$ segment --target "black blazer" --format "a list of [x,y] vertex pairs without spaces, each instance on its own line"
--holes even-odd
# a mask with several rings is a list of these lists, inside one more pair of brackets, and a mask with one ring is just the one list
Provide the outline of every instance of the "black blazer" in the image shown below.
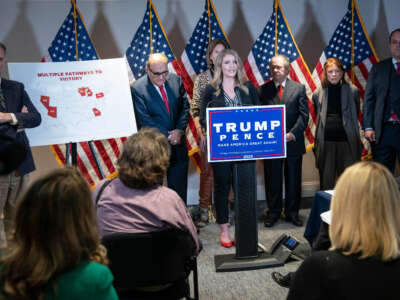
[[258,87],[257,91],[262,105],[271,105],[284,104],[286,108],[286,133],[291,132],[295,137],[295,141],[287,142],[287,156],[297,156],[305,153],[304,132],[308,123],[309,115],[308,103],[304,85],[293,81],[289,79],[287,79],[283,94],[282,100],[279,99],[278,92],[273,81],[270,81],[263,85]]
[[371,128],[375,130],[377,143],[379,143],[380,138],[384,121],[383,119],[384,115],[385,103],[389,90],[391,73],[395,71],[391,57],[374,65],[373,66],[369,74],[365,92],[365,97],[363,107],[363,129],[367,128]]
[[[206,109],[209,107],[225,107],[225,99],[222,91],[216,96],[216,89],[212,85],[208,84],[205,89],[203,95],[203,99],[201,99],[200,123],[203,128],[206,128]],[[243,106],[256,105],[260,105],[256,90],[251,82],[247,81],[249,82],[245,82],[245,86],[247,87],[249,92],[247,93],[242,89],[238,89],[241,102]]]
[[[29,173],[35,170],[35,166],[28,139],[24,131],[19,131],[24,128],[32,128],[40,125],[41,121],[41,117],[40,114],[34,106],[24,88],[24,85],[20,82],[9,80],[2,78],[1,81],[1,86],[6,104],[6,112],[14,114],[18,121],[18,125],[14,126],[7,124],[0,124],[0,134],[15,138],[17,142],[21,143],[27,151],[27,155],[25,159],[18,168],[21,175]],[[23,106],[27,106],[28,112],[26,113],[21,113]],[[20,130],[17,132],[18,127]]]

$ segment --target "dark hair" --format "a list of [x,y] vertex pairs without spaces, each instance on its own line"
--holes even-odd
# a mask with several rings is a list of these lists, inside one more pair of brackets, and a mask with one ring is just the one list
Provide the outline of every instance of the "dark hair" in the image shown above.
[[222,39],[217,38],[212,40],[209,43],[206,54],[206,61],[209,68],[211,69],[213,65],[213,63],[211,59],[211,55],[215,47],[220,44],[224,46],[226,48],[224,49],[229,49],[230,47],[227,41]]
[[154,128],[142,128],[139,132],[129,137],[125,142],[123,147],[123,151],[118,161],[119,171],[118,177],[123,183],[125,185],[132,188],[142,189],[149,188],[157,184],[162,184],[166,172],[169,165],[170,151],[170,147],[167,138],[156,129]]
[[43,299],[45,287],[56,279],[59,274],[85,260],[90,260],[106,264],[106,250],[100,243],[100,236],[98,230],[90,188],[83,177],[75,168],[65,168],[56,170],[39,179],[32,184],[21,198],[17,207],[15,219],[16,226],[11,248],[11,254],[2,260],[1,280],[4,284],[4,292],[14,299]]
[[6,53],[7,48],[4,43],[0,42],[0,48],[2,48],[4,52],[5,55]]
[[329,82],[327,78],[327,68],[333,66],[335,66],[342,70],[343,74],[342,73],[342,78],[340,79],[339,84],[342,85],[346,82],[345,77],[345,72],[343,63],[337,58],[335,57],[329,57],[324,64],[323,71],[322,75],[321,82],[322,87],[326,88],[329,86]]
[[390,33],[389,38],[389,44],[391,41],[392,37],[395,32],[400,32],[400,28],[397,28],[395,29]]

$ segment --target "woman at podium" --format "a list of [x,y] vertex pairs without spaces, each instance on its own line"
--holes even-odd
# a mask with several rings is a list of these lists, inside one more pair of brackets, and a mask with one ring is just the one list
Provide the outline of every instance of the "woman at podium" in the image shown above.
[[[232,107],[258,105],[259,101],[256,91],[252,83],[246,80],[243,65],[236,51],[229,49],[225,49],[218,54],[216,61],[214,75],[212,81],[206,87],[203,96],[201,107],[200,122],[204,131],[206,128],[206,108],[211,107]],[[214,162],[212,166],[214,174],[214,197],[216,213],[216,220],[220,227],[220,245],[229,249],[236,242],[231,239],[228,228],[229,211],[228,204],[228,198],[232,173],[233,162]]]

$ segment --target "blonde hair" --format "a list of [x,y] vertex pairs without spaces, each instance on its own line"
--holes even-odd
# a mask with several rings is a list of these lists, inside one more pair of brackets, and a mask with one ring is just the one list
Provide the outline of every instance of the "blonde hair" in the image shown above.
[[400,256],[399,242],[400,238],[400,193],[396,182],[393,176],[387,168],[382,165],[375,162],[360,162],[346,169],[337,182],[334,195],[331,202],[332,220],[329,231],[332,244],[331,250],[337,249],[342,251],[344,255],[355,254],[359,254],[361,259],[373,256],[379,257],[384,261],[394,259]]
[[239,56],[235,50],[231,49],[225,49],[219,53],[217,57],[215,65],[214,76],[210,83],[216,90],[215,94],[217,95],[221,92],[221,88],[223,80],[222,65],[223,58],[227,55],[233,55],[237,63],[237,72],[235,77],[236,85],[241,89],[247,94],[250,93],[248,89],[244,84],[247,80],[246,76],[243,69],[243,64]]

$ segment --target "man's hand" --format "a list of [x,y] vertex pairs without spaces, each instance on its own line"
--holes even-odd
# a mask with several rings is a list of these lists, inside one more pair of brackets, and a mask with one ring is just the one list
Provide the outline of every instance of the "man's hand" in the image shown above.
[[167,132],[169,133],[168,140],[169,141],[171,145],[175,145],[180,144],[183,132],[182,131],[178,129],[174,129],[174,130]]
[[0,112],[0,124],[5,123],[10,123],[12,122],[12,118],[10,113],[6,113]]
[[371,142],[375,142],[376,141],[376,137],[375,130],[371,129],[369,130],[365,130],[364,135],[365,133],[365,138],[367,139]]
[[293,134],[289,132],[289,133],[286,134],[286,141],[288,142],[296,140],[295,139]]
[[21,112],[24,113],[28,113],[29,112],[27,107],[24,105],[22,108]]

